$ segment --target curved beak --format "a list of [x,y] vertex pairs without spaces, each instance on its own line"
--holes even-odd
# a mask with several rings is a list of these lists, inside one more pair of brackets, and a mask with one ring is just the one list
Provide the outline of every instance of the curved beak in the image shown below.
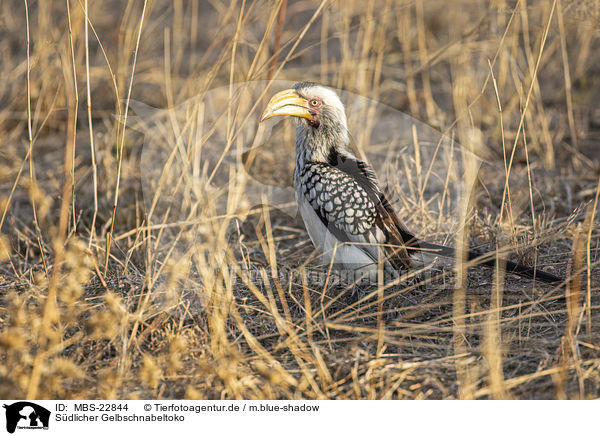
[[304,118],[311,119],[312,115],[309,111],[308,101],[298,95],[295,89],[287,89],[274,95],[269,102],[261,118],[261,122],[269,118],[280,115],[289,115]]

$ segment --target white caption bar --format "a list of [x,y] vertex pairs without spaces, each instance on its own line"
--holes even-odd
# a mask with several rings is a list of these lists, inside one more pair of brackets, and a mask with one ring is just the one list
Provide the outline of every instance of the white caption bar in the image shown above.
[[556,401],[436,401],[250,401],[159,401],[151,400],[121,401],[89,401],[83,400],[47,401],[3,400],[4,410],[0,419],[0,434],[43,436],[56,434],[84,436],[120,434],[167,435],[171,432],[186,434],[203,434],[278,435],[354,435],[369,436],[374,435],[459,434],[464,435],[517,434],[597,434],[597,413],[600,403],[593,401],[560,402]]

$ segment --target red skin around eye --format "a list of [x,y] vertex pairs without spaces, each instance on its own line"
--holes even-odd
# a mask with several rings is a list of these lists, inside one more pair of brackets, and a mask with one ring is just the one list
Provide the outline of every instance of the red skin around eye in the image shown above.
[[[313,127],[319,127],[320,123],[318,115],[320,115],[321,110],[322,106],[322,101],[318,98],[314,98],[309,100],[309,112],[315,116],[309,120],[309,124]],[[313,106],[313,102],[315,102],[318,104],[314,105]]]
[[322,105],[322,101],[319,99],[316,98],[309,100],[309,111],[312,113],[319,113]]

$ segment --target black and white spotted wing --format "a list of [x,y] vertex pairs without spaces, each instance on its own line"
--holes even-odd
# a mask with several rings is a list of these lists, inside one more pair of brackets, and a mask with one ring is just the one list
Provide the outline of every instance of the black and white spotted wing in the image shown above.
[[415,249],[418,245],[416,239],[399,220],[384,194],[379,187],[374,173],[366,163],[349,154],[331,153],[327,163],[313,162],[306,164],[300,174],[301,192],[323,223],[340,242],[362,243],[362,250],[374,260],[378,257],[377,250],[373,245],[385,244],[385,256],[395,268],[410,267],[411,263],[407,245]]
[[353,239],[350,235],[362,235],[370,231],[374,225],[377,213],[375,204],[366,191],[355,178],[341,170],[324,163],[310,162],[304,166],[299,175],[303,195],[315,211],[325,226],[342,242],[347,242]]

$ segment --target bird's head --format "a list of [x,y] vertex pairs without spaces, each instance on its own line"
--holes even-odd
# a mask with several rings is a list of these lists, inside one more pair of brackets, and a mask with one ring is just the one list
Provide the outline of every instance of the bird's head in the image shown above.
[[261,121],[280,115],[288,115],[298,117],[300,121],[298,127],[298,139],[308,139],[309,146],[316,147],[321,147],[327,144],[331,146],[345,147],[349,141],[347,122],[344,106],[335,91],[312,82],[299,82],[292,88],[282,91],[274,95],[269,102],[262,116]]

